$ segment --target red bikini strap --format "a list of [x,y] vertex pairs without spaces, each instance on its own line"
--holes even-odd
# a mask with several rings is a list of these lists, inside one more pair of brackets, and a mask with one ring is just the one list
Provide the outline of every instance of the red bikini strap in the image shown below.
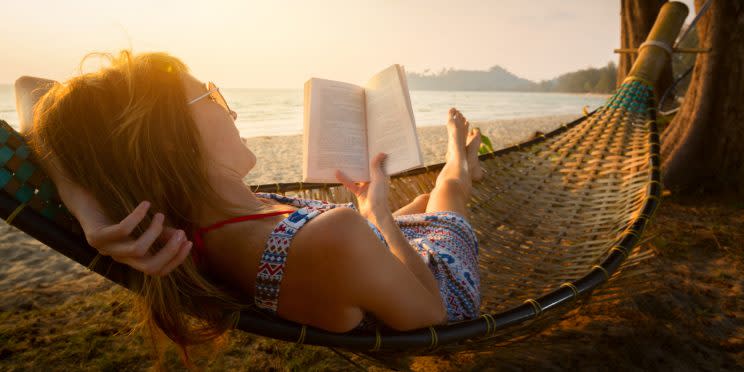
[[193,241],[196,251],[191,253],[198,253],[203,247],[203,242],[202,235],[210,231],[221,227],[228,224],[233,223],[264,218],[284,214],[296,212],[293,210],[284,210],[282,211],[277,211],[266,213],[242,216],[237,217],[216,223],[207,227],[199,228],[194,232],[193,237]]

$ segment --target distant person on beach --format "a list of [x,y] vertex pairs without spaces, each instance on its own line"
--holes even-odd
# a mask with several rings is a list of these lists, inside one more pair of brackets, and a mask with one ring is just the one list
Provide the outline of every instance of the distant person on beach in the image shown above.
[[472,182],[482,177],[477,158],[481,135],[456,108],[447,113],[448,144],[446,162],[431,193],[421,195],[396,212],[388,208],[389,179],[383,169],[385,154],[379,154],[371,160],[371,182],[355,183],[337,171],[338,180],[357,196],[358,206],[254,192],[242,182],[257,160],[241,139],[233,121],[238,117],[229,107],[216,86],[193,77],[181,61],[164,53],[133,54],[124,50],[118,56],[105,55],[112,63],[98,71],[75,77],[62,84],[26,76],[16,81],[19,114],[34,154],[58,187],[61,199],[80,222],[89,243],[101,252],[146,274],[140,297],[146,306],[146,322],[183,347],[211,340],[233,326],[237,312],[251,304],[282,318],[334,332],[344,332],[380,323],[401,331],[477,317],[480,305],[477,239],[466,217]]

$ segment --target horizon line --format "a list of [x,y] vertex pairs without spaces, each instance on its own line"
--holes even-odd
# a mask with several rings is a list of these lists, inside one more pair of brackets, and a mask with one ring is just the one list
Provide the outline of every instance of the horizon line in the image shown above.
[[[521,79],[527,80],[533,83],[537,84],[543,81],[548,81],[553,80],[564,74],[575,72],[587,69],[595,68],[599,69],[607,65],[598,67],[592,66],[580,67],[566,72],[560,73],[553,78],[540,80],[537,81],[520,76],[514,73],[504,66],[498,64],[495,64],[486,69],[481,70],[477,69],[464,69],[452,67],[443,67],[435,71],[450,70],[455,71],[484,72],[489,72],[494,67],[499,67],[511,74]],[[267,90],[287,90],[302,89],[302,85],[298,88],[280,87],[238,87],[224,86],[224,89],[244,89]],[[406,74],[417,74],[425,76],[437,76],[435,75],[430,75],[426,74],[426,71],[434,71],[432,68],[427,68],[422,71],[406,71]],[[0,86],[4,85],[13,86],[15,82],[0,82]],[[608,61],[607,63],[613,63],[617,66],[617,61]],[[80,75],[74,75],[75,77]]]

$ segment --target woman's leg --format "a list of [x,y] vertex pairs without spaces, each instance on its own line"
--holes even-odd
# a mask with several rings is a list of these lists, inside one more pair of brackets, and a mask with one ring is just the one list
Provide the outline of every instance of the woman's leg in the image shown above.
[[408,204],[393,212],[393,216],[407,215],[410,214],[424,213],[429,199],[429,193],[419,195],[415,198]]
[[480,181],[483,177],[483,171],[480,165],[479,153],[481,142],[481,133],[478,128],[474,128],[469,132],[466,149],[471,180],[474,182]]
[[[466,151],[468,167],[471,181],[479,181],[482,177],[482,170],[479,163],[478,152],[481,142],[479,129],[472,129],[468,135],[466,141]],[[427,208],[430,198],[429,192],[418,196],[408,204],[402,207],[393,213],[394,216],[422,213],[427,212]],[[438,178],[437,183],[442,176],[443,169]],[[450,135],[450,142],[452,137]]]
[[437,178],[434,188],[430,194],[429,201],[426,207],[426,212],[449,211],[456,212],[467,217],[466,204],[470,197],[470,190],[472,186],[470,168],[468,162],[468,152],[466,148],[469,132],[469,123],[458,110],[451,108],[449,112],[449,119],[447,123],[448,139],[448,145],[445,164]]

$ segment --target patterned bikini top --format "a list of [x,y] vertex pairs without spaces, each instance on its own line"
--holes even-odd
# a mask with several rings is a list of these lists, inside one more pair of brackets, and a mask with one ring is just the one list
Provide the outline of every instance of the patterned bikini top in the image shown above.
[[[256,193],[257,197],[275,200],[282,204],[298,207],[297,211],[278,211],[264,214],[243,216],[220,222],[205,228],[198,229],[194,234],[193,238],[195,250],[193,255],[198,264],[200,257],[205,253],[203,244],[202,235],[207,232],[231,223],[290,213],[288,217],[278,223],[268,237],[258,268],[254,293],[254,302],[260,308],[275,314],[278,307],[279,292],[290,244],[295,235],[308,221],[326,211],[339,207],[344,207],[356,209],[353,203],[336,204],[318,200],[290,197],[272,193]],[[387,247],[387,243],[375,225],[367,221],[375,234]]]

